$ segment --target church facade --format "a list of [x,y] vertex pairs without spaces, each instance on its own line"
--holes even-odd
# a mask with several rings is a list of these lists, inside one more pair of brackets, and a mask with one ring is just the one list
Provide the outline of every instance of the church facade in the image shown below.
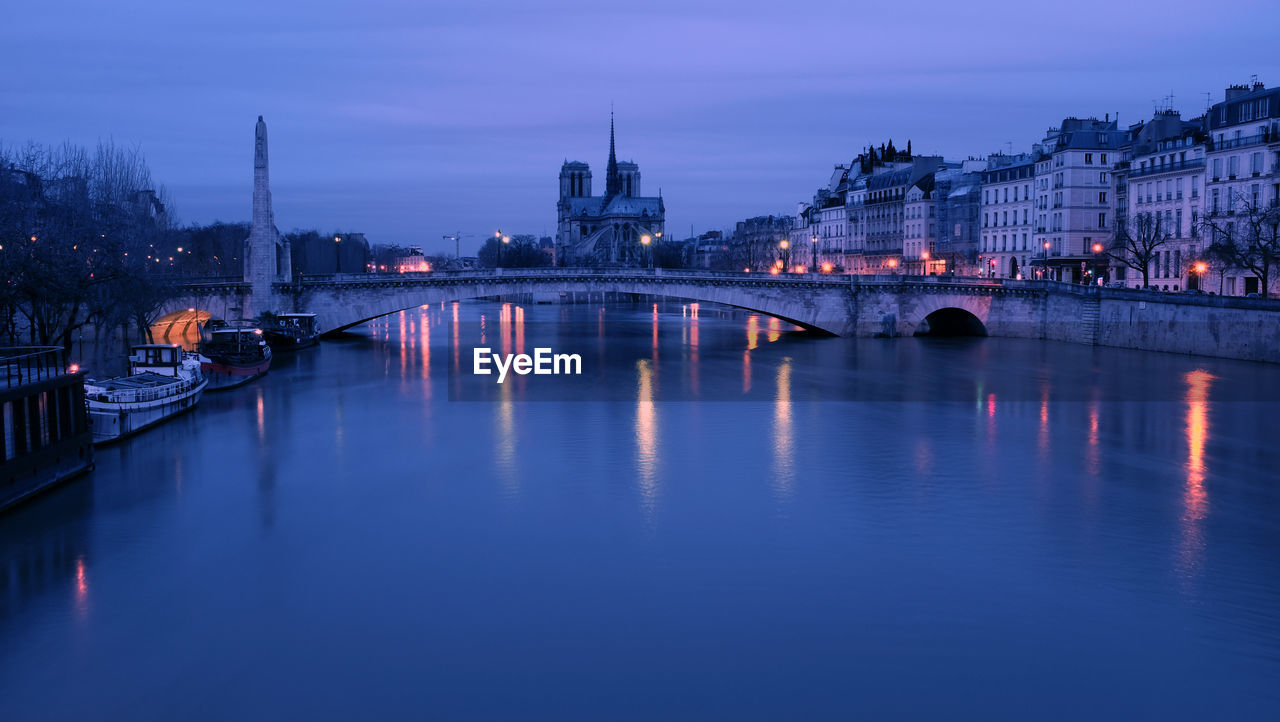
[[[556,250],[557,264],[563,266],[646,266],[664,231],[665,209],[662,196],[646,197],[641,194],[641,175],[635,162],[618,162],[616,158],[614,126],[611,116],[609,154],[606,173],[605,194],[592,196],[592,177],[589,164],[578,161],[565,161],[560,172]],[[647,235],[651,244],[646,247],[642,240]]]

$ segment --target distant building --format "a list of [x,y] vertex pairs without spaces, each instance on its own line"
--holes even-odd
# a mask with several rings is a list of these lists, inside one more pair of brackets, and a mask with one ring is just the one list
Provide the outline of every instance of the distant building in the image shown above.
[[[1206,212],[1214,226],[1230,235],[1243,235],[1238,217],[1252,213],[1273,211],[1280,206],[1280,88],[1267,89],[1263,83],[1255,82],[1251,86],[1237,85],[1227,88],[1222,102],[1213,105],[1208,112],[1206,122],[1209,137],[1207,151]],[[1243,295],[1260,291],[1258,276],[1243,269],[1227,268],[1221,282],[1221,292],[1227,295]]]
[[[1157,112],[1152,120],[1131,128],[1133,142],[1125,162],[1116,167],[1115,191],[1124,213],[1117,213],[1117,231],[1138,233],[1137,226],[1144,218],[1167,239],[1148,269],[1151,286],[1172,292],[1202,285],[1203,275],[1195,265],[1202,260],[1203,247],[1200,223],[1206,166],[1203,119],[1183,121],[1177,112],[1171,109]],[[1142,287],[1142,272],[1113,261],[1112,279],[1129,287]]]
[[1104,120],[1067,118],[1057,127],[1049,128],[1041,145],[1044,153],[1036,162],[1035,188],[1036,198],[1036,230],[1033,243],[1041,252],[1029,264],[1038,267],[1037,277],[1080,283],[1091,282],[1105,262],[1101,252],[1112,245],[1116,207],[1112,189],[1111,169],[1127,151],[1130,141],[1129,133],[1108,117]]
[[907,274],[926,275],[937,270],[939,262],[936,256],[937,214],[936,198],[934,194],[936,174],[926,174],[908,188],[904,198],[903,262],[901,271]]
[[404,255],[398,256],[395,260],[395,271],[401,273],[430,272],[433,268],[420,247],[413,246],[408,248],[408,252]]
[[[922,183],[930,184],[931,193],[932,174],[946,167],[941,156],[917,156],[908,161],[900,160],[877,168],[867,179],[867,191],[863,211],[866,227],[864,258],[865,268],[869,273],[902,273],[906,222],[906,198],[908,190]],[[912,260],[919,261],[918,255]]]
[[791,232],[795,222],[794,217],[787,215],[769,215],[750,218],[736,223],[734,231],[727,244],[731,259],[728,268],[739,270],[765,271],[778,260],[789,261],[789,266],[810,264],[811,260],[811,243],[806,241],[803,245],[798,247],[792,243]]
[[692,263],[696,268],[723,270],[735,269],[735,260],[730,252],[730,248],[721,231],[710,231],[691,239],[693,251],[693,259]]
[[1018,278],[1031,274],[1029,262],[1042,254],[1043,248],[1035,246],[1035,202],[1036,154],[1021,153],[1014,155],[997,154],[988,157],[988,168],[981,173],[982,217],[978,264],[979,275],[1007,278]]
[[935,176],[935,192],[937,199],[938,230],[935,256],[938,261],[938,272],[959,275],[976,275],[980,232],[982,170],[987,166],[986,161],[972,159],[961,162],[960,168],[938,172]]
[[607,165],[605,194],[592,196],[592,176],[588,164],[578,161],[565,161],[560,172],[560,192],[557,207],[558,222],[554,256],[558,265],[595,266],[641,266],[647,263],[642,237],[648,236],[651,242],[658,242],[664,232],[665,210],[662,196],[646,197],[641,195],[641,178],[638,165],[633,162],[618,162],[616,158],[614,126],[611,116],[609,157]]

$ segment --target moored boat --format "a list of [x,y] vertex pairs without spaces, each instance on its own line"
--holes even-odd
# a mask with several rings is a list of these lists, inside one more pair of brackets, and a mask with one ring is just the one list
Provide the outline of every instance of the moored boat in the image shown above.
[[319,338],[316,322],[316,315],[311,313],[285,313],[276,315],[270,323],[264,324],[263,329],[268,345],[276,352],[297,350],[315,345]]
[[207,390],[211,391],[236,387],[266,374],[270,368],[272,353],[261,329],[238,327],[221,327],[210,332],[210,340],[200,345],[202,375],[208,380]]
[[89,380],[84,384],[94,444],[110,443],[136,433],[195,407],[208,383],[201,372],[202,358],[199,354],[184,351],[178,345],[147,344],[134,347],[129,358],[129,375],[105,380]]

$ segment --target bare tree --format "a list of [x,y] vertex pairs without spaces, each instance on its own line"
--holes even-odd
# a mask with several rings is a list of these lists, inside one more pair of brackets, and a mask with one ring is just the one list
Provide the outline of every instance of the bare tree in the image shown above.
[[1148,288],[1152,263],[1158,258],[1161,248],[1167,245],[1172,237],[1171,229],[1165,228],[1161,213],[1143,212],[1132,216],[1124,223],[1118,225],[1112,246],[1104,252],[1107,257],[1117,262],[1140,272],[1143,279],[1142,288]]
[[[125,315],[136,322],[154,313],[159,304],[153,298],[167,286],[162,265],[156,262],[169,222],[162,189],[156,191],[142,154],[135,148],[121,148],[104,141],[92,151],[68,143],[53,148],[32,144],[16,149],[0,148],[0,260],[6,272],[7,287],[0,301],[13,318],[21,317],[31,342],[70,348],[74,332],[90,322],[109,323]],[[136,309],[149,306],[151,311],[139,315]]]
[[1280,267],[1280,209],[1274,204],[1265,206],[1261,199],[1252,200],[1237,196],[1227,207],[1226,213],[1207,214],[1202,221],[1203,232],[1209,236],[1208,257],[1226,268],[1240,269],[1258,277],[1260,295],[1267,298],[1271,279]]

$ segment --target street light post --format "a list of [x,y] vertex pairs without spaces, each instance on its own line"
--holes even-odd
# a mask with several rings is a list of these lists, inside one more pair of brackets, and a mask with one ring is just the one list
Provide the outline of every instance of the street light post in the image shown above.
[[640,244],[644,247],[644,251],[647,257],[647,262],[648,268],[653,269],[652,256],[652,252],[650,245],[652,241],[652,236],[645,234],[640,237]]
[[816,272],[820,267],[818,255],[818,243],[819,239],[816,233],[811,237],[812,249],[812,266],[810,270]]
[[336,234],[334,238],[335,246],[335,275],[340,274],[341,270],[340,244],[342,239]]
[[784,239],[779,242],[779,247],[782,253],[783,266],[783,270],[785,273],[790,265],[789,260],[789,240]]
[[1103,277],[1103,256],[1104,246],[1100,243],[1095,242],[1091,248],[1095,256],[1095,278],[1099,279],[1099,283]]

